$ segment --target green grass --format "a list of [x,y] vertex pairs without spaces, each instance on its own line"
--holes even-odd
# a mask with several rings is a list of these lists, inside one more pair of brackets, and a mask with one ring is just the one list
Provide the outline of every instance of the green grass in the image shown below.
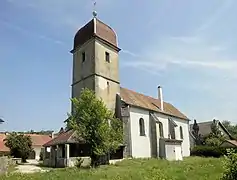
[[7,176],[9,177],[0,177],[0,180],[65,180],[79,180],[77,179],[84,180],[215,180],[219,179],[222,175],[223,170],[222,165],[222,159],[212,158],[188,157],[184,161],[178,162],[171,162],[163,160],[151,159],[147,160],[141,159],[126,160],[119,163],[117,165],[103,166],[97,169],[85,169],[69,168],[53,170],[49,172],[45,173],[38,173],[25,175],[13,174]]

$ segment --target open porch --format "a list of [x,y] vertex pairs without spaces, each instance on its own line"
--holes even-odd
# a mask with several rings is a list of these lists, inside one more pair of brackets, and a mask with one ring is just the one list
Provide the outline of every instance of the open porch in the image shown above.
[[[85,144],[82,140],[80,141],[76,136],[76,134],[72,129],[61,134],[44,145],[44,153],[43,162],[44,166],[53,167],[72,167],[77,165],[79,159],[83,159],[81,166],[85,167],[90,165],[89,148],[87,144]],[[122,145],[116,152],[107,156],[105,156],[101,157],[102,164],[108,164],[110,160],[114,161],[123,159],[123,151],[124,147]]]

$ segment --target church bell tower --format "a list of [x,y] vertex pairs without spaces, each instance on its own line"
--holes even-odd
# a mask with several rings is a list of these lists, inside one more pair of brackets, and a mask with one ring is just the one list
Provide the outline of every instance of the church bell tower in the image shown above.
[[[82,88],[88,88],[94,91],[97,97],[101,97],[107,107],[113,111],[115,110],[116,94],[120,92],[119,69],[119,53],[120,49],[117,44],[117,39],[115,31],[110,27],[101,21],[96,17],[96,13],[94,10],[93,15],[93,19],[80,29],[77,32],[74,38],[74,45],[71,51],[73,55],[73,68],[72,91],[72,98],[79,98]],[[73,106],[72,109],[73,112]]]

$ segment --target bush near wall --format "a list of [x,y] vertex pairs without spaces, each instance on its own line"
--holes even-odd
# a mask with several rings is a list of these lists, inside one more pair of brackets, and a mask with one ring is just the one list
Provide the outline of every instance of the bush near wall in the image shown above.
[[227,154],[227,149],[230,149],[225,147],[211,146],[197,146],[193,148],[190,153],[192,157],[193,156],[197,156],[210,157],[218,157],[216,158],[223,156]]

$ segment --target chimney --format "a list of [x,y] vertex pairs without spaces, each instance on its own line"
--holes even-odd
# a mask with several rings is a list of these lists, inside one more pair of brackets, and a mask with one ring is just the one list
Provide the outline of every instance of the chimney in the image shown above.
[[160,108],[162,112],[164,110],[163,105],[163,100],[162,87],[160,86],[158,86],[158,99],[159,99],[161,103],[161,107]]
[[51,138],[54,139],[54,131],[52,131],[51,134]]

